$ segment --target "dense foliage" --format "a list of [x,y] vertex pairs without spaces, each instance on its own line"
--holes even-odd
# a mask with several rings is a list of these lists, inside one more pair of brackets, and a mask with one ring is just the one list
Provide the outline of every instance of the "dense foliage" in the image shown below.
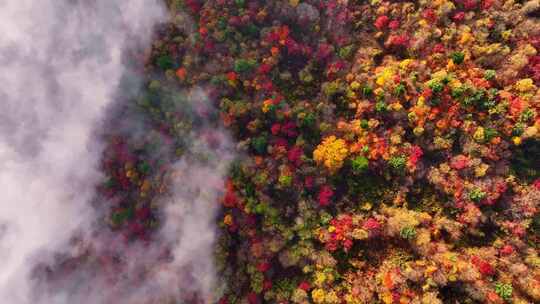
[[[222,199],[223,211],[217,220],[221,231],[215,259],[225,286],[222,303],[540,303],[540,175],[540,89],[540,5],[538,1],[467,0],[407,1],[300,0],[274,1],[236,0],[169,0],[171,23],[163,25],[151,50],[137,58],[146,62],[147,89],[124,111],[141,117],[141,133],[135,138],[123,138],[121,132],[111,137],[104,164],[110,178],[102,192],[116,200],[108,218],[112,228],[125,234],[127,240],[151,238],[151,231],[159,225],[159,207],[152,198],[166,190],[165,178],[169,162],[183,155],[191,132],[203,118],[223,125],[234,137],[240,157],[232,166]],[[182,90],[196,86],[204,89],[220,113],[186,105]],[[173,151],[160,150],[166,140]]]

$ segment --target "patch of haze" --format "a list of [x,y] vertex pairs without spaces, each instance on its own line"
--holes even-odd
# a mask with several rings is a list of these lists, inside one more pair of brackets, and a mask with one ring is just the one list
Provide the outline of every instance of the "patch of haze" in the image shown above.
[[[120,234],[100,231],[90,242],[82,241],[82,252],[88,251],[88,256],[100,258],[113,256],[119,259],[115,266],[107,268],[100,262],[81,263],[76,271],[58,271],[59,275],[52,279],[45,289],[40,290],[41,295],[48,293],[46,298],[53,303],[79,303],[84,304],[107,303],[134,304],[161,303],[208,304],[217,302],[219,285],[214,264],[214,253],[217,236],[216,217],[219,210],[219,200],[223,192],[227,172],[231,163],[236,156],[233,141],[225,131],[217,126],[207,115],[214,111],[205,89],[195,87],[186,92],[178,91],[188,102],[184,106],[193,107],[203,114],[196,119],[198,123],[186,137],[188,144],[182,157],[177,161],[170,163],[164,178],[165,191],[153,203],[160,205],[162,225],[149,243],[141,242],[132,242],[126,245]],[[160,148],[166,151],[173,150],[166,144]],[[69,257],[59,259],[66,262]],[[99,289],[99,295],[94,292]]]
[[[101,125],[105,107],[110,104],[121,77],[126,71],[122,61],[122,51],[134,41],[142,43],[149,42],[154,24],[164,18],[164,11],[157,0],[97,0],[93,1],[71,0],[8,0],[0,2],[0,83],[0,185],[2,192],[0,207],[0,302],[10,304],[53,303],[66,303],[62,296],[39,301],[32,300],[31,271],[38,263],[52,259],[46,254],[65,247],[69,238],[77,231],[85,231],[95,217],[88,201],[95,195],[95,187],[101,176],[97,167],[103,146],[91,135]],[[88,298],[78,303],[103,303],[100,298]]]
[[[173,165],[170,178],[171,191],[163,200],[165,207],[166,222],[159,235],[166,241],[173,244],[171,253],[172,259],[166,267],[156,273],[156,279],[160,282],[166,282],[178,287],[181,299],[190,294],[196,294],[201,303],[215,303],[217,295],[217,284],[214,257],[215,242],[217,237],[216,217],[219,209],[219,200],[225,185],[225,181],[230,164],[236,156],[233,141],[226,132],[219,128],[212,127],[208,121],[203,122],[203,126],[192,134],[191,138],[196,138],[192,143],[186,155]],[[203,112],[211,110],[211,104],[204,90],[193,87],[188,96],[191,106],[197,108]]]

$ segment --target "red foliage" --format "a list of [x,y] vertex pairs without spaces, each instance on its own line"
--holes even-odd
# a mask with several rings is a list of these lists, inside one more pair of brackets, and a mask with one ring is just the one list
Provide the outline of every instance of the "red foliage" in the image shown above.
[[219,301],[218,304],[229,304],[229,302],[227,296],[223,296]]
[[260,303],[258,295],[254,292],[250,292],[252,293],[249,293],[247,299],[248,297],[248,300],[249,304],[258,304]]
[[258,74],[266,74],[268,73],[272,70],[272,66],[268,64],[264,63],[260,65],[257,71]]
[[325,186],[322,186],[320,192],[319,190],[318,199],[319,205],[323,207],[327,206],[330,204],[330,200],[333,195],[333,191],[328,185],[324,185]]
[[539,190],[540,192],[540,178],[536,179],[533,183],[533,186],[537,189],[535,190]]
[[208,29],[206,27],[203,27],[199,28],[199,33],[202,37],[206,37],[208,33]]
[[237,197],[234,191],[234,187],[231,181],[228,181],[226,187],[226,193],[223,200],[223,204],[225,207],[232,208],[236,206],[238,202],[238,201]]
[[414,146],[411,148],[411,152],[409,156],[409,161],[411,165],[416,166],[417,163],[423,154],[423,153],[422,149],[418,146]]
[[[529,58],[529,63],[525,69],[525,73],[531,77],[536,83],[540,83],[540,56],[533,56]],[[540,49],[540,38],[539,41],[539,46],[535,48]]]
[[303,290],[306,291],[310,290],[311,288],[310,284],[308,283],[310,282],[304,281],[299,284],[298,288]]
[[288,160],[296,166],[300,166],[302,163],[301,156],[302,158],[303,152],[302,148],[296,146],[289,150],[288,153]]
[[394,20],[390,22],[388,26],[389,26],[389,28],[393,30],[397,30],[400,26],[400,22],[396,20]]
[[402,47],[406,47],[405,48],[409,46],[410,40],[409,36],[406,34],[402,34],[398,35],[394,35],[390,36],[389,41],[390,46]]
[[461,155],[459,155],[455,157],[450,161],[450,167],[451,167],[457,170],[460,170],[470,166],[469,158],[467,156]]
[[474,10],[477,6],[477,0],[464,0],[463,3],[464,8],[467,10]]
[[267,279],[265,281],[264,279],[263,286],[263,291],[267,291],[271,289],[273,285],[271,281]]
[[270,264],[266,262],[262,262],[257,265],[257,269],[261,272],[265,272],[269,270],[270,268]]
[[481,7],[484,10],[491,8],[492,5],[494,4],[495,0],[483,0]]
[[455,13],[452,17],[453,20],[457,22],[463,21],[465,17],[465,13],[462,11]]
[[345,68],[345,62],[340,60],[333,62],[332,63],[328,65],[326,73],[328,78],[331,79],[333,79],[336,75],[339,72]]
[[369,231],[375,231],[380,229],[381,228],[381,224],[375,219],[374,218],[370,218],[366,220],[363,225],[363,228]]
[[438,18],[436,13],[434,9],[429,8],[429,9],[424,10],[422,14],[423,17],[432,23],[434,23],[436,22]]
[[514,251],[514,250],[513,246],[509,245],[505,245],[500,251],[501,255],[509,255],[513,253]]
[[314,178],[311,176],[307,176],[305,179],[304,183],[305,187],[309,189],[313,187],[314,183]]
[[232,71],[228,73],[227,74],[226,76],[229,81],[234,81],[238,79],[236,78],[238,78],[236,73],[233,71]]
[[353,243],[354,242],[350,239],[346,239],[345,241],[344,239],[343,245],[345,249],[345,251],[351,250],[349,249],[352,247]]
[[288,137],[293,138],[291,137],[295,137],[299,134],[298,133],[296,129],[296,124],[293,122],[286,122],[288,123],[284,123],[281,128],[281,132]]
[[271,129],[271,133],[274,135],[278,135],[281,129],[281,125],[278,123],[276,123],[272,125]]
[[399,292],[397,291],[393,291],[392,294],[392,299],[393,303],[401,303],[400,298],[401,300],[401,296]]
[[329,251],[333,251],[337,250],[337,246],[340,242],[346,252],[347,251],[350,250],[353,244],[353,242],[350,236],[350,233],[353,229],[352,215],[344,215],[334,219],[331,221],[331,225],[336,229],[331,233],[331,237],[330,242],[326,243],[326,247]]
[[289,55],[297,55],[302,54],[303,48],[302,50],[302,46],[293,39],[290,37],[286,39],[285,43]]
[[389,17],[385,15],[381,16],[379,16],[376,20],[374,24],[376,28],[380,30],[384,29],[387,25],[389,21]]
[[471,260],[472,262],[483,276],[491,276],[495,274],[495,270],[492,265],[487,262],[476,256],[472,256]]
[[508,187],[506,183],[507,182],[501,181],[495,185],[495,191],[499,196],[507,191]]
[[193,12],[191,13],[198,13],[200,10],[202,6],[202,4],[197,0],[186,0],[185,3],[188,8]]
[[433,48],[433,52],[436,53],[443,53],[445,52],[445,48],[443,44],[439,43],[440,44],[436,44]]
[[322,44],[319,44],[316,54],[317,59],[319,60],[323,60],[327,58],[332,52],[332,48],[330,44],[324,43],[320,43]]

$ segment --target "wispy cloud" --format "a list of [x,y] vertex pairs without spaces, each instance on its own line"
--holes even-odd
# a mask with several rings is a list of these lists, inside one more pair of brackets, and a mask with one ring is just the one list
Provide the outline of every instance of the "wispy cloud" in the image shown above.
[[[83,231],[96,216],[88,203],[101,176],[98,166],[102,145],[92,134],[101,125],[105,107],[111,103],[120,79],[126,70],[122,62],[122,52],[133,40],[149,43],[154,24],[166,17],[159,1],[147,0],[113,1],[107,0],[86,1],[70,0],[8,0],[0,2],[0,83],[0,187],[1,191],[0,202],[0,298],[2,303],[17,304],[35,303],[32,299],[31,272],[37,260],[47,259],[47,252],[63,247],[76,230]],[[45,303],[64,303],[61,298],[53,298]],[[87,298],[83,303],[101,303]]]

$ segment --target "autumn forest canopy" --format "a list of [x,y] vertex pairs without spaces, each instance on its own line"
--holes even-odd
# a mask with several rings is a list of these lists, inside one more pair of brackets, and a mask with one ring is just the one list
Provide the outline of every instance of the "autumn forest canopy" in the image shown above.
[[[540,0],[473,0],[399,1],[387,0],[165,0],[165,18],[153,26],[150,42],[126,46],[122,61],[127,70],[119,80],[117,102],[107,108],[104,128],[96,131],[103,146],[97,163],[101,176],[89,204],[98,211],[93,238],[110,240],[103,248],[75,239],[81,248],[77,254],[59,258],[35,271],[45,289],[65,288],[63,277],[84,281],[74,269],[105,271],[112,287],[127,277],[130,286],[144,286],[155,293],[138,303],[208,303],[231,304],[293,303],[339,304],[540,303]],[[131,260],[144,260],[144,266],[132,274]],[[156,280],[171,285],[151,287]]]

